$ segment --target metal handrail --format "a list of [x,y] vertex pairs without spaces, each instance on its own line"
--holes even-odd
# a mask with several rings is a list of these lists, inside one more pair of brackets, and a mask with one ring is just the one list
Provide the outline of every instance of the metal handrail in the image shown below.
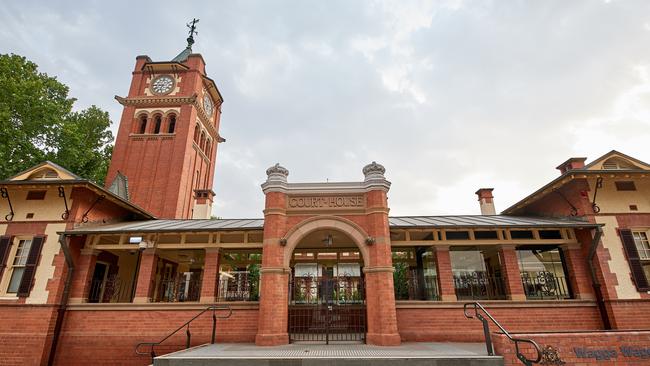
[[[517,338],[512,337],[498,321],[478,302],[464,303],[464,316],[469,319],[476,318],[482,322],[485,337],[485,341],[488,355],[492,356],[495,354],[491,338],[488,319],[492,321],[509,340],[515,343],[516,356],[524,365],[531,366],[535,363],[539,363],[542,358],[542,353],[541,349],[537,343],[531,339]],[[524,354],[520,352],[520,343],[526,343],[531,344],[537,353],[537,357],[534,359],[528,359]],[[473,306],[474,314],[468,313],[468,306]],[[482,315],[479,310],[483,313]]]
[[[142,342],[136,345],[135,352],[138,355],[150,355],[153,363],[154,358],[156,357],[155,348],[184,328],[186,328],[186,349],[190,348],[191,340],[190,324],[199,317],[210,310],[212,311],[212,325],[211,344],[215,344],[216,328],[216,319],[224,319],[229,318],[232,314],[232,310],[230,306],[226,305],[212,305],[205,308],[195,316],[159,341],[157,342]],[[228,314],[225,316],[217,316],[217,310],[228,310]],[[148,352],[141,352],[140,348],[144,346],[149,346],[150,348]]]

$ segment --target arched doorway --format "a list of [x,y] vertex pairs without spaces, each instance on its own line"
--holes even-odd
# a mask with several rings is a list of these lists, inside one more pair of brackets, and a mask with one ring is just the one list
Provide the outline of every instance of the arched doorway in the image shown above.
[[358,241],[364,236],[351,225],[341,225],[342,221],[337,221],[339,227],[326,226],[314,227],[309,231],[301,230],[301,237],[289,246],[288,265],[290,269],[289,283],[288,330],[289,342],[330,343],[364,343],[367,327],[365,279],[363,270],[364,266],[364,255]]

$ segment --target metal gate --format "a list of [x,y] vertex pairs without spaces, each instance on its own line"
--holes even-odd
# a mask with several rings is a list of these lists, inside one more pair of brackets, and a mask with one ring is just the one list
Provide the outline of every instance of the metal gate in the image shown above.
[[288,324],[289,342],[340,343],[365,343],[366,319],[365,290],[363,278],[355,276],[326,277],[307,276],[292,278],[289,285],[290,297]]

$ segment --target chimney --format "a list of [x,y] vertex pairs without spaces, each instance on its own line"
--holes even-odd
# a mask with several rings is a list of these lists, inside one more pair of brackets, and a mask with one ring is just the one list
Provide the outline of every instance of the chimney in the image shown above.
[[478,197],[479,202],[481,211],[481,215],[496,215],[496,212],[494,204],[493,199],[494,198],[492,194],[493,188],[479,188],[475,193]]
[[584,163],[587,158],[583,157],[575,157],[569,159],[558,166],[555,168],[561,171],[561,175],[570,170],[584,168],[585,164]]

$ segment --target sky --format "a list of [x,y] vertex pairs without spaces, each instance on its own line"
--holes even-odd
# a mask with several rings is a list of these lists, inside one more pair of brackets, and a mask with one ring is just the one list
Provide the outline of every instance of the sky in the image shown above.
[[68,85],[78,110],[94,105],[109,111],[115,132],[122,108],[113,97],[127,95],[136,55],[146,54],[156,61],[170,60],[185,47],[186,23],[194,17],[200,19],[193,52],[204,55],[208,76],[215,80],[224,98],[220,134],[228,140],[218,147],[215,175],[213,215],[225,218],[262,218],[264,170],[278,162],[289,170],[289,182],[362,181],[362,167],[375,160],[385,166],[387,179],[393,182],[389,195],[390,215],[480,214],[475,190],[493,186],[497,211],[502,211],[559,175],[555,167],[570,157],[588,157],[588,162],[613,149],[650,162],[650,1],[563,1],[410,1],[142,1],[35,1],[5,2],[0,9],[0,53],[17,53],[40,65],[40,70]]

